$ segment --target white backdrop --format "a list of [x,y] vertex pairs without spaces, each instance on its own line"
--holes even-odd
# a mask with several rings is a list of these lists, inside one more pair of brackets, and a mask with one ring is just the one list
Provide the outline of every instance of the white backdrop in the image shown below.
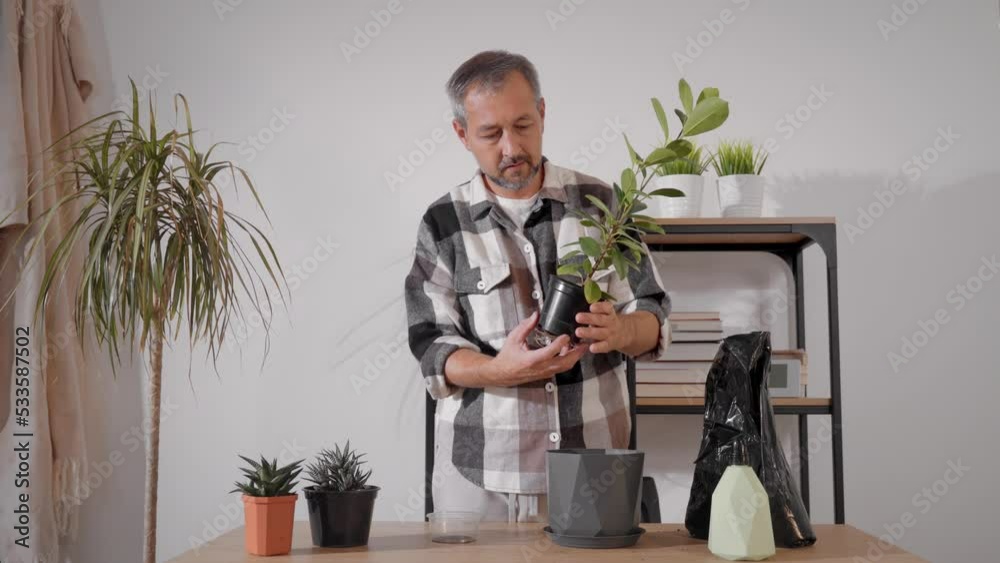
[[[256,327],[218,362],[218,377],[199,349],[192,358],[181,340],[166,355],[161,473],[160,555],[166,559],[243,522],[237,495],[230,494],[239,452],[304,457],[344,439],[367,452],[380,492],[376,519],[422,518],[423,394],[416,363],[407,351],[402,290],[418,219],[429,202],[470,175],[476,164],[451,133],[443,84],[456,66],[480,49],[505,48],[528,55],[538,67],[548,107],[544,153],[558,163],[611,179],[627,161],[620,132],[647,148],[659,131],[648,101],[655,94],[674,107],[676,82],[683,75],[697,88],[713,84],[731,101],[732,115],[720,134],[771,143],[769,209],[783,215],[830,215],[838,217],[847,522],[876,535],[894,531],[899,544],[933,561],[982,562],[993,554],[993,509],[1000,497],[991,475],[1000,458],[992,442],[997,371],[991,356],[1000,304],[1000,283],[983,263],[999,251],[996,136],[1000,115],[990,104],[998,93],[998,7],[996,1],[793,1],[626,2],[563,0],[488,2],[321,2],[80,0],[108,89],[95,98],[95,111],[103,111],[127,94],[130,74],[169,116],[173,92],[185,93],[205,141],[234,141],[225,155],[251,170],[273,221],[272,238],[289,274],[293,303],[276,317],[267,364],[260,368],[264,332]],[[142,478],[140,364],[113,379],[99,360],[86,388],[92,493],[85,503],[79,540],[68,550],[75,561],[124,561],[137,559],[141,544]],[[763,255],[670,255],[656,256],[677,309],[721,309],[730,331],[771,328],[776,348],[787,346],[790,278],[779,260]],[[700,432],[699,417],[642,417],[638,438],[660,487],[664,521],[682,521]],[[807,325],[813,393],[827,393],[826,306],[821,252],[811,248],[807,256]],[[812,493],[815,522],[833,519],[828,417],[813,418]],[[911,356],[894,368],[889,355],[904,353],[904,339],[916,340]],[[793,419],[781,420],[787,446],[793,446]],[[949,319],[936,330],[927,322],[941,309]],[[957,480],[948,463],[969,466]]]

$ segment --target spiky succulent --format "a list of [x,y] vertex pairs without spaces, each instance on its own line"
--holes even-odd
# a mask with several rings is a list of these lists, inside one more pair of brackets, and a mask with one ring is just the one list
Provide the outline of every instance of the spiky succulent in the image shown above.
[[327,449],[321,450],[316,461],[306,467],[307,479],[315,484],[317,489],[333,492],[344,492],[364,489],[371,474],[371,469],[363,470],[362,465],[366,462],[360,459],[366,454],[351,451],[349,440],[342,450],[337,444],[333,450]]
[[287,465],[279,467],[276,459],[269,462],[262,456],[259,462],[241,455],[240,456],[249,466],[241,469],[247,478],[247,482],[235,482],[236,488],[232,492],[241,492],[249,496],[258,497],[273,497],[290,495],[297,484],[296,478],[301,472],[300,464],[305,460],[299,460]]

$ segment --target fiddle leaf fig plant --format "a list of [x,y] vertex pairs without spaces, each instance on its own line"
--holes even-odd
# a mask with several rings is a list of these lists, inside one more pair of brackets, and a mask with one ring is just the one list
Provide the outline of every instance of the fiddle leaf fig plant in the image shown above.
[[701,158],[690,138],[716,129],[724,123],[729,114],[728,102],[719,97],[718,89],[709,87],[702,90],[695,102],[688,82],[681,78],[678,86],[681,108],[673,110],[682,124],[675,137],[671,138],[668,118],[660,101],[654,97],[651,103],[664,137],[663,142],[644,157],[637,152],[626,135],[625,141],[630,159],[630,166],[622,170],[619,181],[613,184],[614,200],[610,209],[600,198],[593,195],[585,196],[600,213],[594,214],[578,209],[571,212],[580,219],[582,225],[596,230],[598,237],[585,236],[563,247],[575,247],[560,257],[556,274],[578,280],[583,289],[587,302],[591,304],[601,300],[614,301],[614,297],[602,290],[594,280],[595,273],[613,267],[620,279],[625,280],[630,269],[638,269],[642,256],[648,251],[640,240],[645,233],[664,234],[663,228],[651,217],[640,213],[648,207],[644,202],[652,197],[684,197],[683,191],[671,188],[663,188],[646,191],[647,186],[659,169],[670,166],[693,155]]

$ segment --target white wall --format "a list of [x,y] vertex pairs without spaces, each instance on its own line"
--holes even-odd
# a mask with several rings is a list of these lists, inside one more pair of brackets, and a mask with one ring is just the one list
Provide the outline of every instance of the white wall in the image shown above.
[[[539,68],[548,110],[544,152],[556,162],[612,179],[627,161],[620,139],[590,161],[579,152],[616,119],[639,144],[653,143],[658,131],[647,99],[654,94],[673,104],[677,79],[719,87],[733,109],[723,134],[775,140],[779,148],[768,162],[773,209],[784,215],[834,215],[839,220],[841,323],[847,522],[877,535],[913,514],[898,543],[932,561],[977,562],[991,559],[993,508],[1000,496],[991,476],[1000,459],[993,442],[997,372],[991,356],[1000,304],[1000,281],[987,280],[960,311],[948,292],[978,273],[981,259],[998,253],[997,110],[998,7],[995,1],[732,2],[562,2],[563,22],[557,0],[490,2],[409,2],[348,62],[341,49],[390,2],[238,2],[172,1],[81,0],[109,86],[94,102],[98,112],[127,91],[127,75],[152,85],[164,118],[174,92],[185,93],[207,141],[266,139],[261,151],[246,144],[225,154],[252,171],[273,221],[273,242],[295,282],[291,308],[277,319],[266,364],[261,371],[262,330],[220,360],[217,377],[199,348],[192,358],[183,339],[166,356],[165,395],[175,407],[162,424],[160,559],[176,556],[199,539],[242,523],[236,495],[227,494],[236,476],[236,452],[306,456],[345,439],[367,452],[381,491],[376,518],[422,517],[423,397],[416,364],[406,349],[402,285],[418,219],[428,203],[473,172],[474,162],[449,131],[443,84],[457,64],[483,48],[507,48],[528,55]],[[85,505],[81,538],[69,551],[75,562],[137,559],[141,544],[142,458],[121,436],[142,421],[137,368],[128,368],[117,382],[95,373],[87,389],[89,454],[98,463],[119,449],[127,461],[98,483]],[[778,345],[787,345],[787,324],[761,325],[791,283],[779,261],[750,256],[657,256],[677,309],[719,308],[734,329],[770,328]],[[665,521],[682,521],[701,428],[697,417],[642,417],[638,436],[660,485]],[[807,328],[814,392],[827,391],[826,309],[822,254],[815,248],[807,253]],[[812,468],[814,521],[832,522],[830,443],[816,437]],[[887,358],[941,308],[950,320],[896,373]],[[860,235],[847,233],[893,177],[908,188]],[[908,161],[932,147],[941,128],[958,136],[917,179]],[[958,461],[972,468],[932,504],[916,499]],[[404,181],[390,188],[385,176],[422,143],[434,149]],[[808,103],[813,87],[832,93],[796,129],[783,118]],[[891,19],[895,5],[919,8],[897,30],[881,33],[878,21]],[[680,70],[672,58],[700,36],[706,47]],[[356,391],[351,379],[375,364],[372,383]],[[794,420],[781,420],[790,447]],[[814,435],[829,421],[817,416],[810,427]]]

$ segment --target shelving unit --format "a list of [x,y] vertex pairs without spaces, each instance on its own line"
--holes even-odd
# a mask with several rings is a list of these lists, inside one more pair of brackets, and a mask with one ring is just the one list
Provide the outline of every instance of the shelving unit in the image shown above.
[[[795,289],[795,347],[804,349],[806,345],[802,252],[815,243],[825,252],[826,264],[830,367],[830,398],[773,398],[772,403],[776,415],[798,416],[801,495],[808,511],[809,503],[808,415],[830,415],[832,419],[831,437],[833,454],[833,478],[835,523],[845,523],[841,404],[836,229],[835,219],[831,217],[784,217],[780,218],[723,218],[661,219],[657,222],[666,230],[664,235],[649,235],[644,238],[651,251],[742,251],[769,252],[783,259],[792,271]],[[689,398],[644,398],[636,400],[635,362],[629,358],[627,362],[627,377],[631,402],[632,431],[630,442],[632,449],[636,446],[636,415],[704,415],[704,400]],[[433,465],[434,400],[425,394],[425,509],[427,513],[434,511],[430,490]]]
[[[665,234],[647,235],[644,239],[651,251],[742,251],[769,252],[783,259],[792,272],[795,290],[795,348],[806,348],[802,252],[814,243],[822,249],[826,258],[827,294],[830,366],[830,398],[772,398],[775,415],[798,416],[801,495],[808,511],[809,507],[809,482],[808,415],[828,415],[832,417],[831,433],[833,460],[834,515],[836,524],[845,523],[841,405],[836,230],[835,218],[829,217],[780,217],[776,218],[719,218],[661,219],[657,221],[665,230]],[[627,365],[629,391],[632,398],[632,426],[631,447],[636,447],[636,415],[704,414],[704,400],[699,398],[643,398],[635,400],[635,363],[629,358]]]

